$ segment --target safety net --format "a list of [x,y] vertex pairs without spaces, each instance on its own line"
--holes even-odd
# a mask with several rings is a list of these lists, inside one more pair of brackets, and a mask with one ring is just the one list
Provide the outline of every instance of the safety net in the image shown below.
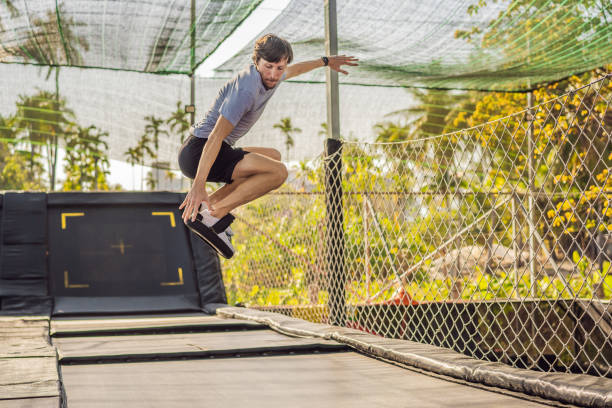
[[[340,79],[340,143],[328,142],[329,151],[321,154],[326,136],[325,70],[319,69],[282,85],[242,144],[276,147],[287,161],[297,161],[284,188],[237,210],[234,227],[236,255],[223,266],[229,304],[242,303],[315,321],[356,328],[383,336],[446,346],[471,356],[546,371],[568,371],[611,377],[612,221],[611,77],[612,47],[611,3],[597,0],[337,1],[339,50],[360,57],[360,64]],[[190,81],[186,74],[208,57],[261,1],[196,1],[192,31],[190,1],[114,1],[4,0],[0,5],[0,179],[1,189],[38,190],[187,189],[190,182],[178,174],[176,156],[189,128]],[[297,62],[325,54],[323,2],[293,0],[262,33],[273,32],[292,42]],[[228,76],[250,63],[253,41],[216,71],[216,78],[196,78],[195,117],[199,121]],[[138,181],[114,186],[109,161],[123,162],[113,171],[130,175]],[[524,92],[533,88],[533,100]]]
[[[500,90],[511,91],[532,89],[541,84],[556,80],[612,62],[612,3],[598,0],[529,0],[497,1],[493,0],[453,1],[440,0],[432,1],[345,0],[337,2],[338,53],[358,56],[361,66],[350,70],[350,76],[341,76],[341,82],[372,85],[409,86],[430,88]],[[324,14],[320,2],[305,0],[293,0],[278,18],[261,32],[272,32],[290,41],[297,59],[318,58],[325,51]],[[232,72],[240,68],[253,52],[246,46],[240,53],[219,68],[220,75],[225,70]],[[299,78],[304,81],[325,81],[325,73],[320,70]]]
[[524,368],[612,376],[612,310],[610,304],[612,297],[612,116],[612,77],[607,77],[574,88],[558,97],[552,88],[538,92],[532,109],[525,109],[526,95],[517,95],[512,114],[497,117],[484,109],[488,102],[482,100],[473,114],[456,113],[455,120],[486,119],[484,123],[436,136],[410,136],[392,143],[393,132],[381,132],[377,143],[345,141],[302,168],[299,177],[283,190],[260,199],[236,211],[236,256],[225,263],[224,274],[230,304],[236,302],[313,321],[351,327],[382,336],[416,341],[454,349],[467,355]]
[[0,3],[0,63],[25,63],[39,65],[91,67],[158,73],[188,73],[220,45],[248,16],[262,0],[195,0],[193,27],[191,1],[127,0],[111,1],[80,0],[76,1],[40,0],[35,1],[7,0]]
[[[55,171],[62,173],[67,161],[89,159],[93,167],[93,158],[98,157],[97,168],[105,159],[112,165],[104,168],[111,172],[108,185],[122,184],[124,189],[182,189],[189,183],[179,175],[177,158],[179,149],[188,134],[190,118],[184,107],[189,104],[190,81],[186,75],[153,75],[145,73],[63,67],[58,70],[26,65],[0,64],[0,141],[6,155],[19,154],[25,158],[23,171],[36,166],[39,179],[38,188],[49,188],[56,142],[59,149]],[[244,138],[239,141],[240,146],[268,146],[277,148],[283,154],[283,160],[295,162],[312,158],[321,152],[326,134],[322,125],[326,120],[325,84],[286,83],[281,85],[260,119]],[[342,108],[340,117],[343,133],[347,138],[365,140],[373,138],[375,124],[388,114],[405,108],[413,103],[414,97],[403,89],[368,88],[346,85],[341,87]],[[208,109],[225,80],[196,77],[196,120]],[[299,129],[288,136],[275,127],[284,118],[290,118],[291,129]],[[158,173],[155,168],[160,168],[158,180],[141,181],[141,174]],[[61,188],[66,177],[61,174],[54,188]],[[93,189],[95,183],[85,183],[81,189]],[[127,182],[120,172],[130,173]],[[3,188],[20,188],[17,183]],[[370,115],[362,115],[365,109]]]

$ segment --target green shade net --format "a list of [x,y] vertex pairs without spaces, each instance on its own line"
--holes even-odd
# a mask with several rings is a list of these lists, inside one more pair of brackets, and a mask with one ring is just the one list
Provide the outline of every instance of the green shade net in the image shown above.
[[[612,62],[612,2],[596,0],[531,0],[502,1],[480,0],[460,1],[456,0],[416,1],[392,0],[337,0],[337,24],[339,53],[357,56],[361,60],[359,68],[350,68],[348,76],[341,76],[341,83],[450,89],[470,89],[512,91],[522,91]],[[324,14],[321,2],[306,0],[292,0],[288,6],[262,33],[274,33],[289,40],[293,45],[296,61],[317,58],[325,52]],[[252,48],[251,43],[218,70],[218,76],[228,76],[248,63]],[[325,81],[324,70],[317,70],[298,78],[303,81]]]
[[[191,73],[191,2],[183,0],[112,1],[86,0],[59,1],[55,0],[3,0],[0,4],[0,63],[23,63],[40,65],[92,67],[158,73]],[[199,64],[233,32],[262,0],[195,0],[195,65]]]

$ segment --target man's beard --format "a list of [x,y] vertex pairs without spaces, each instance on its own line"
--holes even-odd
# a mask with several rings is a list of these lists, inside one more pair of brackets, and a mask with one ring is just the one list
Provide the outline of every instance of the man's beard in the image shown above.
[[[274,87],[277,83],[279,81],[270,81],[262,80],[263,84],[266,89],[270,89]],[[271,85],[268,84],[272,83],[271,84]]]

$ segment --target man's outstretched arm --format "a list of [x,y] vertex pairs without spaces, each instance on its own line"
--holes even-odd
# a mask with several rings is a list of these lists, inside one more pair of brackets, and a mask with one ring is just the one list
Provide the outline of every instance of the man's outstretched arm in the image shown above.
[[[318,59],[296,63],[287,67],[285,80],[305,73],[317,68],[326,66],[322,58],[318,58]],[[357,66],[358,59],[351,56],[342,55],[338,56],[328,56],[328,65],[331,69],[344,74],[348,74],[348,72],[340,68],[342,65]]]

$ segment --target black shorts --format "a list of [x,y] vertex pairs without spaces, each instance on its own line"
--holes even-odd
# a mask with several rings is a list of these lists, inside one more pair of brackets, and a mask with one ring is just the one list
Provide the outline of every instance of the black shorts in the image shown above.
[[[207,181],[216,182],[221,182],[229,184],[233,181],[232,176],[234,169],[237,164],[248,152],[240,148],[235,148],[224,142],[222,142],[220,150],[209,172]],[[179,151],[178,160],[181,171],[185,176],[191,179],[195,178],[200,159],[204,146],[208,139],[200,138],[191,135],[184,143]]]

